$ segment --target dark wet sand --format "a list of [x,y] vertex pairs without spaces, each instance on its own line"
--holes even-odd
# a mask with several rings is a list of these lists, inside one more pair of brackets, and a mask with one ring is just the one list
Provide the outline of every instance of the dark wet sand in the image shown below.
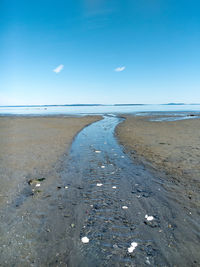
[[[157,170],[163,171],[168,176],[164,176],[171,182],[171,190],[175,190],[181,198],[184,195],[188,200],[188,205],[200,208],[200,119],[158,122],[148,120],[154,117],[145,117],[125,116],[126,120],[117,127],[116,134],[120,141],[125,147],[127,152],[131,154],[131,156]],[[187,203],[184,202],[183,205]]]

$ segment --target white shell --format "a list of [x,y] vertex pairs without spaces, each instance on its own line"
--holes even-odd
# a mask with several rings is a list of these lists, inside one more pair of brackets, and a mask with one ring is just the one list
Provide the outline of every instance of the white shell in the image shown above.
[[145,217],[147,221],[151,221],[154,220],[154,217],[152,216],[145,215]]
[[89,238],[87,237],[82,237],[81,239],[82,243],[89,243]]
[[128,252],[131,253],[133,252],[138,245],[138,243],[134,242],[132,242],[130,247],[128,248]]

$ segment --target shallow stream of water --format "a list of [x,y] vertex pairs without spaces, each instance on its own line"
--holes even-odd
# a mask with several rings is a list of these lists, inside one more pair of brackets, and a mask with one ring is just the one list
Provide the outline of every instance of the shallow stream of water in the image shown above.
[[[77,236],[78,241],[72,253],[73,257],[69,259],[70,266],[144,266],[148,265],[153,266],[193,266],[197,262],[198,254],[197,250],[198,238],[197,234],[192,227],[189,212],[184,210],[178,205],[178,201],[171,198],[162,186],[163,180],[159,179],[159,175],[152,174],[145,166],[134,163],[127,154],[124,153],[123,147],[119,145],[115,137],[114,132],[116,125],[123,120],[115,116],[105,116],[104,119],[87,127],[78,134],[71,147],[67,181],[63,172],[63,179],[66,183],[73,179],[74,186],[81,192],[77,200],[84,203],[85,207],[85,214],[83,219],[80,224],[80,232]],[[131,253],[127,252],[133,242],[137,243],[135,250]],[[81,238],[86,236],[90,241],[86,244],[81,243]],[[78,215],[80,208],[78,205],[74,207]],[[153,220],[147,221],[146,216],[153,216]]]

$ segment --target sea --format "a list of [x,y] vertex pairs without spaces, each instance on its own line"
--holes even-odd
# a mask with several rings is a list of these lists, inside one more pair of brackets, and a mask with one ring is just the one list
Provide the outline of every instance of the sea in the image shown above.
[[68,105],[42,105],[6,106],[0,106],[0,116],[50,116],[54,115],[71,116],[99,115],[106,115],[113,114],[111,115],[128,114],[132,114],[137,116],[142,115],[162,115],[166,116],[163,118],[158,118],[155,120],[172,120],[165,115],[173,116],[177,116],[177,119],[184,119],[200,117],[200,104],[179,104],[171,103],[169,104],[120,104],[108,105],[92,104],[84,105],[80,104]]

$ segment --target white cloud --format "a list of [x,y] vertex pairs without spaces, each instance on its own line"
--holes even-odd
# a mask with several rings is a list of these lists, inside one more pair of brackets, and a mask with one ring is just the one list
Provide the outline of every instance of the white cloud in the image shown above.
[[64,65],[62,64],[60,65],[53,70],[53,72],[57,73],[61,72],[61,71],[64,67]]
[[125,70],[125,66],[121,66],[123,67],[118,67],[114,70],[117,72],[120,72]]

